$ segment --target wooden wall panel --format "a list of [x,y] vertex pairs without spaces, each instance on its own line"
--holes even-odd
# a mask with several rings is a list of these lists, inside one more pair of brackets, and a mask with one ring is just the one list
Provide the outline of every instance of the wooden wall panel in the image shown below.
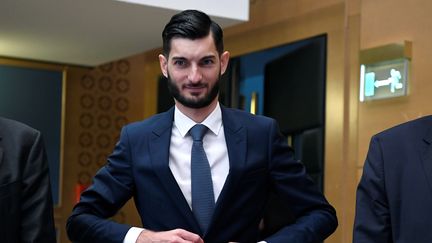
[[369,48],[402,41],[407,40],[412,41],[412,47],[413,51],[412,56],[410,77],[408,89],[410,94],[406,97],[360,103],[359,108],[359,119],[358,167],[362,168],[367,151],[370,139],[373,134],[400,123],[420,117],[425,115],[432,114],[432,106],[429,105],[431,100],[430,95],[432,92],[432,84],[430,81],[430,72],[432,49],[430,42],[432,38],[432,33],[429,28],[432,26],[432,19],[430,16],[430,10],[432,7],[432,2],[425,0],[415,0],[409,3],[402,0],[387,0],[383,1],[363,0],[361,7],[361,48]]
[[[127,123],[143,119],[144,117],[154,113],[156,97],[150,88],[156,85],[157,79],[147,73],[145,68],[148,63],[148,55],[139,55],[129,58],[111,62],[92,69],[75,67],[68,69],[66,128],[65,150],[63,207],[58,214],[62,215],[62,224],[64,224],[75,203],[76,199],[75,189],[78,184],[88,185],[98,169],[106,163],[107,156],[111,153],[120,133],[121,127]],[[140,218],[131,199],[125,206],[113,219],[119,222],[140,226]],[[61,233],[61,242],[68,242],[64,229]]]

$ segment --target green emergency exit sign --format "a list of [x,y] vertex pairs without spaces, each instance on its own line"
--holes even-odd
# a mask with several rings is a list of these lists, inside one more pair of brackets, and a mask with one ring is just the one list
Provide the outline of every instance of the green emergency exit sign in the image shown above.
[[361,65],[360,76],[360,101],[364,101],[397,97],[407,95],[407,83],[409,60],[403,58],[394,60],[386,61],[370,64],[365,64]]

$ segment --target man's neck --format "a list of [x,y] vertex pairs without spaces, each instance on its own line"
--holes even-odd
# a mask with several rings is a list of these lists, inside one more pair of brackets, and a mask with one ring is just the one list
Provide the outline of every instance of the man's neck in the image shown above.
[[197,123],[200,123],[205,120],[208,116],[215,108],[218,102],[218,101],[217,97],[215,100],[211,102],[208,106],[201,108],[193,108],[187,107],[183,105],[178,102],[175,104],[178,109],[185,115]]

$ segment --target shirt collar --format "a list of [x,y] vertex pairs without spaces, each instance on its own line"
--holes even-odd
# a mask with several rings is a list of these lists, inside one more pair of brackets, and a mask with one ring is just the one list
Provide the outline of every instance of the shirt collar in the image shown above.
[[[222,126],[222,116],[221,109],[219,104],[218,102],[215,108],[201,124],[202,124],[209,128],[209,130],[213,132],[214,134],[218,135]],[[182,137],[185,137],[189,130],[197,123],[195,122],[184,114],[176,107],[175,106],[174,117],[174,126],[176,126],[180,133]]]

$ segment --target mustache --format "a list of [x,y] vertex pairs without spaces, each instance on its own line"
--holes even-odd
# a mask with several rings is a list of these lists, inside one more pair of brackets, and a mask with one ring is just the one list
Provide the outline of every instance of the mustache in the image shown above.
[[189,83],[184,85],[184,87],[189,88],[204,88],[208,86],[207,84],[199,82],[200,83]]

